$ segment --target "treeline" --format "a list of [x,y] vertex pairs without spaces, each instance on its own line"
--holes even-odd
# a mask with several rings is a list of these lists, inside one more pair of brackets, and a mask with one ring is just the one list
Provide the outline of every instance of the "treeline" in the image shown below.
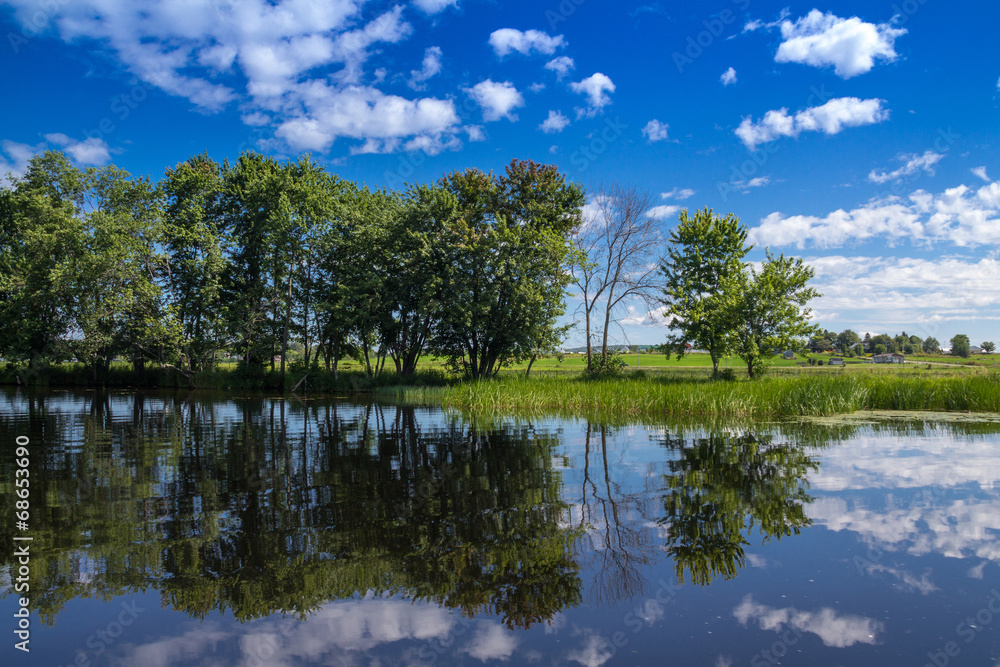
[[[932,336],[923,339],[915,335],[909,335],[904,331],[895,337],[884,333],[873,336],[867,332],[863,339],[853,330],[848,329],[839,333],[828,330],[818,330],[808,344],[811,352],[823,352],[835,349],[849,357],[866,353],[876,354],[895,353],[907,355],[924,353],[937,354],[942,352],[939,341]],[[967,357],[975,351],[968,336],[964,334],[957,334],[950,339],[950,353],[955,356]],[[996,348],[994,342],[984,341],[977,350],[988,354],[994,352]]]
[[283,384],[290,341],[303,344],[305,368],[322,366],[336,373],[340,359],[357,358],[372,378],[384,373],[389,359],[399,376],[412,375],[422,354],[433,353],[473,378],[493,377],[501,367],[554,347],[563,336],[556,319],[563,313],[572,231],[578,227],[585,194],[554,167],[515,159],[500,176],[469,169],[399,192],[369,189],[337,177],[306,157],[290,163],[248,152],[231,165],[199,155],[166,170],[160,182],[134,177],[115,166],[78,170],[63,154],[50,151],[32,158],[25,175],[0,188],[0,355],[6,360],[35,366],[75,359],[88,365],[98,382],[116,358],[129,361],[137,371],[153,365],[190,376],[232,357],[244,373],[257,374],[278,368]]

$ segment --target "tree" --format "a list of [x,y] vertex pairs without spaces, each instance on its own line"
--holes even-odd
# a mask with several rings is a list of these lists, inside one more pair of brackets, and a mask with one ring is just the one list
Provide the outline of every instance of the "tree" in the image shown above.
[[951,355],[965,358],[969,357],[971,353],[971,345],[969,337],[963,334],[960,334],[953,337],[950,342],[951,344]]
[[213,365],[217,351],[226,341],[222,280],[228,266],[227,245],[221,213],[221,199],[224,183],[223,167],[201,154],[167,170],[162,185],[165,197],[164,243],[169,265],[169,278],[167,282],[169,305],[173,309],[181,327],[181,347],[191,372]]
[[30,158],[24,177],[12,179],[12,188],[3,190],[0,237],[0,354],[6,358],[26,359],[41,363],[58,356],[57,348],[68,340],[76,321],[79,292],[78,269],[87,252],[85,241],[84,199],[90,180],[87,174],[73,166],[63,153],[48,151]]
[[879,343],[874,346],[874,351],[873,349],[874,354],[879,355],[885,354],[887,349],[885,344]]
[[762,373],[776,351],[796,347],[799,340],[815,332],[817,327],[809,323],[811,311],[806,305],[811,299],[821,296],[807,284],[814,274],[814,270],[803,263],[802,259],[773,255],[768,249],[765,262],[759,271],[753,268],[733,279],[734,284],[730,289],[740,296],[736,300],[736,352],[746,363],[749,377],[754,378]]
[[753,246],[745,246],[748,231],[732,213],[722,217],[714,215],[711,209],[705,208],[690,218],[686,209],[680,213],[678,226],[671,232],[668,256],[660,262],[665,281],[663,304],[668,308],[664,314],[675,333],[668,337],[667,343],[679,359],[683,357],[686,342],[707,350],[713,363],[713,372],[717,374],[720,360],[732,352],[736,343],[733,334],[735,327],[732,286],[743,270],[743,259]]
[[441,314],[431,344],[455,368],[462,368],[476,379],[494,376],[501,367],[517,359],[528,358],[551,343],[557,319],[564,311],[565,290],[571,280],[567,267],[570,251],[570,234],[579,224],[584,197],[579,185],[568,183],[556,167],[514,159],[501,177],[475,170],[451,173],[437,183],[453,197],[453,207],[440,245],[450,251],[441,291]]
[[608,355],[608,333],[616,313],[632,299],[641,299],[650,305],[662,289],[653,257],[661,242],[660,222],[649,215],[655,201],[649,193],[633,186],[612,183],[599,185],[591,198],[595,213],[585,220],[574,236],[573,243],[578,255],[572,266],[573,279],[583,298],[582,309],[584,313],[588,370],[592,367],[592,319],[599,304],[604,308],[604,321],[601,348],[602,366]]
[[923,342],[923,348],[926,352],[931,353],[936,353],[940,352],[940,345],[936,338],[932,337],[927,337]]
[[844,354],[862,341],[861,340],[857,333],[852,330],[848,329],[839,334],[836,339],[837,345]]
[[995,350],[995,343],[988,341],[982,343],[981,347],[984,353],[988,354],[992,354]]

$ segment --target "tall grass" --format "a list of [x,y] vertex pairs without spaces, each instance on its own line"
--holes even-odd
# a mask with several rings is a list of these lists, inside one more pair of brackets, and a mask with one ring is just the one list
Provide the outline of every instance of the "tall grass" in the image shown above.
[[719,416],[753,418],[776,416],[824,416],[866,410],[953,411],[1000,412],[1000,374],[985,374],[963,377],[931,377],[847,374],[767,378],[754,381],[721,382],[703,381],[675,381],[644,378],[617,378],[597,380],[541,378],[507,378],[494,381],[464,383],[436,390],[433,395],[423,392],[403,392],[406,399],[434,402],[470,411],[523,411],[653,417],[659,415]]

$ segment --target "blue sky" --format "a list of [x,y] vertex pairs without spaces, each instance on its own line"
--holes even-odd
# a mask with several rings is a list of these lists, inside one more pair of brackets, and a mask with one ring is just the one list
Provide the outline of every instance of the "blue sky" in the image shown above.
[[[127,2],[123,0],[22,0],[0,3],[0,57],[5,102],[0,109],[0,171],[18,173],[32,153],[60,147],[80,165],[114,164],[158,179],[165,168],[203,151],[222,161],[250,148],[286,158],[309,152],[342,177],[378,187],[433,180],[445,172],[470,167],[500,170],[514,157],[554,163],[586,187],[614,179],[654,192],[668,228],[681,207],[735,213],[750,227],[757,260],[765,247],[805,257],[817,271],[816,321],[828,328],[935,336],[943,343],[959,332],[976,342],[1000,339],[1000,180],[997,139],[1000,92],[999,5],[994,2],[766,2],[762,0],[663,2],[419,0],[403,3],[336,0]],[[657,343],[666,336],[659,320],[637,304],[616,336],[622,342]]]

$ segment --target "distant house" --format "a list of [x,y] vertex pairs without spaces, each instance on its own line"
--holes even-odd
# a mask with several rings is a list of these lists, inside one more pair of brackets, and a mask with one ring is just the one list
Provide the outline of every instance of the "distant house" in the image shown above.
[[843,358],[832,357],[829,361],[829,366],[844,366],[845,364]]
[[983,350],[981,347],[975,346],[971,346],[970,349],[970,354],[983,354]]
[[878,354],[873,356],[873,362],[877,364],[901,364],[905,363],[905,358],[902,354],[894,353],[888,353],[884,354]]
[[782,357],[785,359],[794,359],[795,357],[795,353],[790,350],[783,352]]

